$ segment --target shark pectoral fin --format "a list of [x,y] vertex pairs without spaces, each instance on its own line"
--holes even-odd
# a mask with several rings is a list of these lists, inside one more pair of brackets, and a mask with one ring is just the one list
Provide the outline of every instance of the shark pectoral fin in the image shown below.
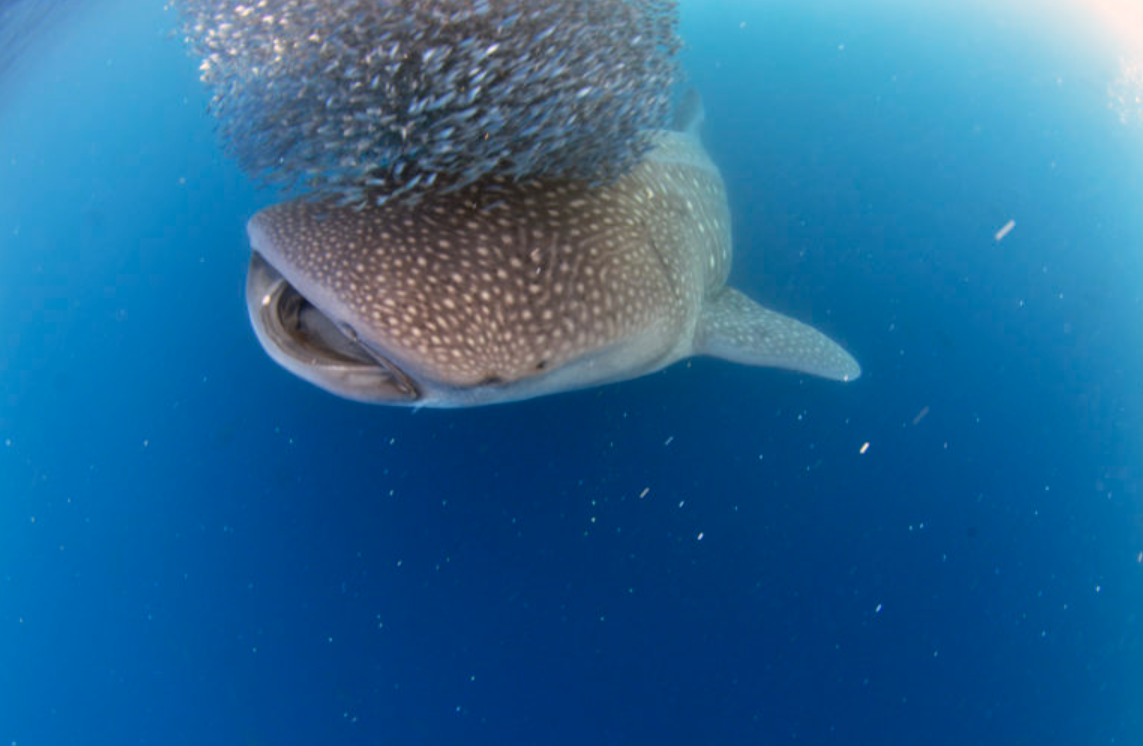
[[763,307],[735,289],[725,288],[705,301],[694,343],[694,352],[751,365],[784,368],[841,381],[853,381],[861,375],[861,369],[856,360],[837,344],[812,327]]

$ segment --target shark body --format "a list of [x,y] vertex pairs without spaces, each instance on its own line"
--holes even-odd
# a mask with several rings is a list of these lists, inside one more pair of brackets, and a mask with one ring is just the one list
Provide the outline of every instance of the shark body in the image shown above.
[[690,356],[711,355],[747,364],[785,368],[843,381],[856,380],[861,368],[845,350],[814,328],[765,308],[726,284],[732,259],[730,217],[723,179],[698,138],[698,117],[683,131],[658,131],[651,151],[634,170],[606,186],[547,180],[519,183],[499,178],[410,204],[355,209],[302,200],[272,206],[254,215],[247,228],[253,252],[247,283],[247,304],[255,331],[270,356],[293,373],[339,396],[372,403],[441,407],[473,406],[525,399],[643,376]]

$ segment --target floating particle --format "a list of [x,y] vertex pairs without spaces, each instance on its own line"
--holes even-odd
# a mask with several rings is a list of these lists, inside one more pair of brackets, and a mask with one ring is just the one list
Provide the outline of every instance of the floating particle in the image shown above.
[[646,487],[640,492],[639,497],[641,499],[645,498],[647,496],[649,492],[649,487]]
[[915,426],[926,417],[930,410],[929,406],[925,405],[915,416],[912,421],[912,424]]
[[861,447],[858,452],[863,455],[866,453],[870,445],[870,443],[869,442],[865,442]]
[[1011,219],[1001,227],[995,234],[995,241],[1000,242],[1012,231],[1015,226],[1015,221]]

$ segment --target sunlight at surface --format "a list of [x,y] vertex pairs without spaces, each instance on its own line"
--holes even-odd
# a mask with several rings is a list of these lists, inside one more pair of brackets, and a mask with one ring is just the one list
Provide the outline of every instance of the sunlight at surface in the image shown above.
[[1123,124],[1143,123],[1143,7],[1132,0],[1074,0],[1083,13],[1090,14],[1098,23],[1104,33],[1111,37],[1113,49],[1118,56],[1118,73],[1108,87],[1109,105]]
[[1069,47],[1093,56],[1108,67],[1106,80],[1107,106],[1124,124],[1143,125],[1143,4],[1137,0],[1011,0],[1007,2],[989,4],[986,9],[982,6],[981,13],[996,18],[1013,30],[1041,29],[1059,38],[1052,42],[1062,50]]
[[1143,46],[1143,8],[1134,3],[1134,0],[1073,0],[1079,5],[1083,12],[1092,14],[1103,26],[1104,30],[1131,47]]

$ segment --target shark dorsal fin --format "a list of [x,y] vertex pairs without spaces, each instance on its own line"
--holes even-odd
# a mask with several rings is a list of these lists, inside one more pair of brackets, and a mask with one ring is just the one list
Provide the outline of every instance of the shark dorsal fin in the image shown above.
[[698,138],[705,119],[705,110],[702,99],[696,88],[689,87],[684,91],[676,108],[674,116],[673,129]]

